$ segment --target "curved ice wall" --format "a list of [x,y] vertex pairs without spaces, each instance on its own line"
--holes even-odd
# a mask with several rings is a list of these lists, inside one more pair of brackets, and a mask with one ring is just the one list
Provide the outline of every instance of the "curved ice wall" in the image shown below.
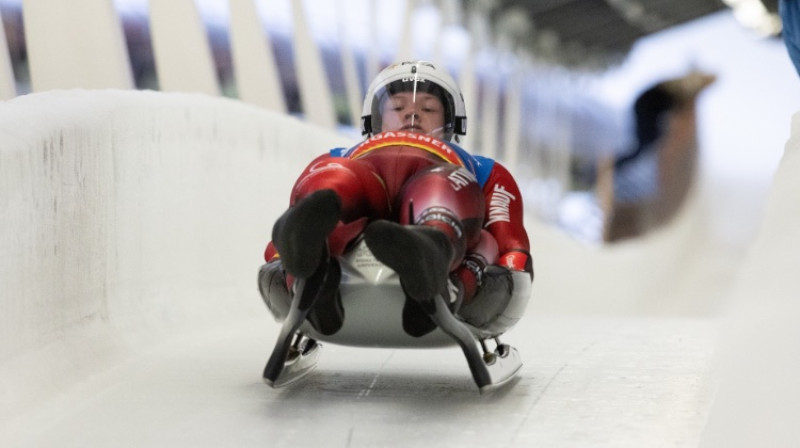
[[140,348],[172,335],[229,322],[249,313],[264,313],[254,282],[273,220],[287,204],[291,180],[314,155],[348,139],[288,117],[234,101],[202,95],[127,91],[53,91],[20,97],[0,104],[0,211],[0,366],[2,413],[16,413]]

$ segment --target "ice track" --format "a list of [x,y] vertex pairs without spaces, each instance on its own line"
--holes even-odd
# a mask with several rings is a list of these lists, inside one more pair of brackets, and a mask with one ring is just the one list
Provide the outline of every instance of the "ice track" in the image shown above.
[[162,447],[177,446],[295,447],[456,446],[474,447],[497,446],[696,446],[710,402],[707,377],[715,330],[707,321],[686,319],[625,319],[550,316],[528,318],[524,330],[513,333],[528,362],[513,386],[483,397],[477,393],[459,349],[415,351],[346,348],[326,344],[319,367],[303,382],[277,391],[261,383],[259,372],[277,328],[253,318],[231,327],[175,339],[136,358],[87,379],[21,421],[6,434],[3,446],[79,447],[96,446]]
[[[285,205],[286,191],[269,190],[271,184],[288,186],[306,159],[338,138],[230,101],[190,95],[131,92],[56,92],[19,98],[0,105],[3,248],[0,342],[0,447],[306,447],[447,446],[470,447],[683,447],[706,446],[794,446],[797,390],[788,379],[800,370],[789,354],[798,338],[796,295],[798,282],[784,266],[800,266],[792,248],[800,244],[797,222],[797,140],[790,141],[754,250],[736,254],[715,245],[703,231],[703,193],[696,192],[683,214],[667,228],[647,238],[611,249],[588,248],[531,221],[537,276],[527,317],[504,338],[518,348],[526,365],[512,386],[483,397],[476,391],[460,349],[420,350],[356,349],[325,344],[319,366],[305,381],[277,391],[262,384],[260,375],[279,329],[260,301],[254,282],[270,224]],[[757,358],[766,382],[753,381],[754,368],[729,368]],[[760,307],[752,299],[754,290],[766,293],[770,307]],[[800,118],[795,116],[794,135],[800,135]]]

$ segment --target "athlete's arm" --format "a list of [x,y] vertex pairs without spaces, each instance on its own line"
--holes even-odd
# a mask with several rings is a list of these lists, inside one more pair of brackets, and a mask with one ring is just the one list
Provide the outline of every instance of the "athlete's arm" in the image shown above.
[[533,273],[528,235],[524,227],[524,214],[521,193],[517,184],[510,172],[499,163],[495,163],[486,183],[483,188],[486,204],[486,212],[484,228],[494,236],[498,244],[499,257],[497,264],[512,270]]

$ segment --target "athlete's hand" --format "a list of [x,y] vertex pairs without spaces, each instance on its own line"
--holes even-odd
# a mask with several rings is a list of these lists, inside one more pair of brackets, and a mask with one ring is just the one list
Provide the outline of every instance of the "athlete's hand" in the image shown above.
[[505,267],[497,265],[489,265],[483,271],[481,277],[481,283],[475,296],[471,301],[459,309],[458,314],[467,323],[477,328],[482,328],[494,321],[503,311],[507,305],[512,293],[514,284],[511,271]]

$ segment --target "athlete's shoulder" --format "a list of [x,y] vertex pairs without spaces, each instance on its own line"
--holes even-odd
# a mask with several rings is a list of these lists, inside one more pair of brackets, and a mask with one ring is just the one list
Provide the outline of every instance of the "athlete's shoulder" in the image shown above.
[[466,165],[471,167],[471,171],[475,174],[480,185],[484,186],[488,179],[495,165],[495,160],[485,156],[473,155],[468,152],[463,148],[452,142],[448,142],[448,145],[464,160]]
[[347,157],[352,150],[359,145],[354,145],[356,146],[348,147],[339,147],[333,148],[329,150],[329,155],[332,157]]

